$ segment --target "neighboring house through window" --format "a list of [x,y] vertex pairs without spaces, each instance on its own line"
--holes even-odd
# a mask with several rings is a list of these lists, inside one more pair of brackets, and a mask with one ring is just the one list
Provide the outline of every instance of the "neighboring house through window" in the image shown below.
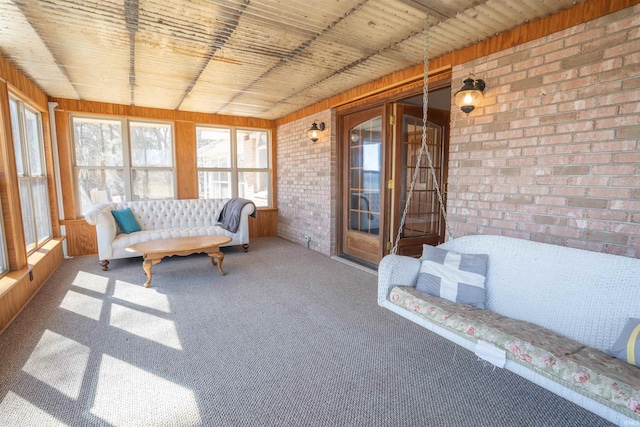
[[40,112],[16,96],[11,95],[9,99],[12,131],[18,181],[25,242],[28,253],[32,252],[52,237],[52,231],[48,193],[48,185],[45,165],[44,144],[42,129],[42,120]]
[[199,198],[222,198],[239,197],[248,199],[253,201],[257,207],[268,207],[272,205],[270,188],[271,176],[271,170],[269,158],[269,131],[260,129],[245,129],[201,126],[196,126],[196,138]]
[[139,121],[120,118],[100,118],[73,116],[72,122],[74,145],[74,171],[76,190],[77,208],[83,216],[91,205],[103,202],[109,202],[175,199],[175,178],[173,136],[173,126],[167,123]]

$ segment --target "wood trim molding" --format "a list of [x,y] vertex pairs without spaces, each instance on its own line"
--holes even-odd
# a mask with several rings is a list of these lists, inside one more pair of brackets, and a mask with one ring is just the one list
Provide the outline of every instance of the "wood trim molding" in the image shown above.
[[76,218],[76,212],[75,189],[73,174],[70,135],[69,116],[66,111],[60,111],[56,108],[54,113],[56,126],[58,147],[58,155],[60,167],[60,183],[63,190],[62,195],[64,215],[64,219]]
[[[421,75],[420,79],[402,86],[373,95],[369,97],[360,99],[335,107],[338,115],[352,113],[360,109],[364,109],[378,104],[382,104],[388,102],[394,102],[409,97],[422,94],[423,88],[423,80]],[[441,72],[434,76],[429,77],[429,90],[437,90],[451,85],[452,70],[449,68]]]
[[180,122],[192,122],[200,124],[255,128],[270,129],[275,128],[275,121],[273,120],[245,117],[183,111],[162,109],[91,101],[77,100],[62,98],[51,98],[51,102],[57,102],[56,111],[64,111],[69,113],[92,114],[107,116],[130,117]]
[[55,170],[53,158],[53,148],[51,135],[50,118],[49,112],[47,111],[41,113],[43,136],[43,143],[45,155],[45,159],[48,195],[50,210],[50,218],[52,229],[52,236],[55,237],[60,236],[59,217],[57,198],[57,190],[55,180]]
[[[640,3],[640,0],[586,0],[556,14],[522,25],[516,28],[465,48],[460,49],[429,61],[429,74],[436,73],[439,69],[448,68],[537,39],[556,32],[587,22]],[[358,100],[364,97],[375,95],[422,78],[424,72],[423,65],[419,64],[404,70],[399,71],[327,99],[282,117],[276,120],[276,125],[280,126],[305,117]]]

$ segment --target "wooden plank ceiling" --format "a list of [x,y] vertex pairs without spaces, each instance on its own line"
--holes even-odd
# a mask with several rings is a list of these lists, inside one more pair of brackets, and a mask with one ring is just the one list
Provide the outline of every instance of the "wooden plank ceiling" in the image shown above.
[[140,106],[275,119],[357,86],[422,62],[426,12],[430,15],[430,58],[436,57],[572,6],[576,0],[317,0],[310,2],[306,0],[0,0],[0,53],[31,79],[50,96]]

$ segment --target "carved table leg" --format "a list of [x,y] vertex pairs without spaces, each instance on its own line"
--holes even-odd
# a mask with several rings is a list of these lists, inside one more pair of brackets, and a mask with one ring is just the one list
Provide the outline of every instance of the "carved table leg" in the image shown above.
[[152,278],[152,266],[159,263],[162,259],[150,259],[145,256],[144,255],[143,268],[147,276],[147,280],[145,284],[144,285],[145,288],[150,286]]
[[217,265],[219,271],[221,275],[226,275],[227,273],[222,270],[222,263],[224,258],[224,254],[218,250],[219,251],[207,253],[211,257],[211,261],[213,265]]
[[100,265],[102,270],[105,271],[107,271],[108,270],[109,260],[103,260],[99,262]]

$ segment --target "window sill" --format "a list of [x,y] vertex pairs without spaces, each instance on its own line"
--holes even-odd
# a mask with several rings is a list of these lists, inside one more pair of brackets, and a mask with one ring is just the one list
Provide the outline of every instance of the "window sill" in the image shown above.
[[38,249],[29,255],[27,266],[21,269],[8,272],[7,274],[0,278],[0,299],[18,283],[25,279],[29,274],[33,267],[44,259],[48,253],[62,243],[65,237],[60,237],[58,238],[53,238],[47,242]]

